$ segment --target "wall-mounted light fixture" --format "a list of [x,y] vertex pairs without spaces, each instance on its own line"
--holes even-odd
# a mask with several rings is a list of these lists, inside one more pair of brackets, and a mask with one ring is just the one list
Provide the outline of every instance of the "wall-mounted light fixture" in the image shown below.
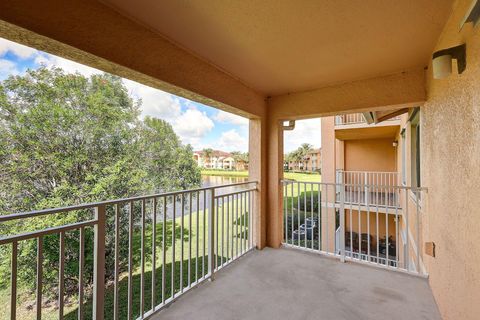
[[452,73],[452,59],[458,60],[457,61],[458,74],[461,74],[466,68],[466,44],[461,45],[441,50],[434,52],[432,57],[433,59],[432,63],[433,71],[433,75],[434,79],[441,79],[445,78]]
[[295,120],[290,120],[288,121],[283,121],[283,130],[288,131],[294,130],[295,126]]
[[393,141],[392,146],[396,148],[398,145],[398,141]]

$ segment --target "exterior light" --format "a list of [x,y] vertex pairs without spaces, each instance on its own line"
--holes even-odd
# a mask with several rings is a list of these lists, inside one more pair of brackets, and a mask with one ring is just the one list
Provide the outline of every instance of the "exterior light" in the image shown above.
[[438,52],[433,53],[432,59],[433,75],[433,79],[442,79],[448,77],[452,72],[452,59],[457,59],[458,74],[462,74],[466,67],[466,46],[467,45],[463,44],[458,46],[437,51]]

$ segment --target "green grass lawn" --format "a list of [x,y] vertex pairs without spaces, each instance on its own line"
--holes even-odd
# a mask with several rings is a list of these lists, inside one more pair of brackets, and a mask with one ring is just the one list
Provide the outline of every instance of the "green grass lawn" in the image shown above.
[[[289,172],[285,172],[283,178],[297,181],[310,182],[321,182],[321,175],[317,173],[307,173]],[[206,169],[202,169],[201,174],[204,175],[216,176],[237,177],[248,177],[248,171],[232,171],[220,170]]]
[[284,179],[286,179],[304,182],[321,182],[321,175],[317,173],[306,173],[288,172],[284,172]]
[[212,176],[216,176],[235,177],[248,177],[248,171],[233,171],[225,170],[207,169],[202,169],[201,172],[202,175]]

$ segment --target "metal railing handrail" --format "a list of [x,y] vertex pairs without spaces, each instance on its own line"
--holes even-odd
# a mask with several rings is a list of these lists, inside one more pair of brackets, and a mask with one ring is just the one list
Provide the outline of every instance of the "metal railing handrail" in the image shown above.
[[89,209],[101,206],[111,205],[130,202],[132,201],[147,200],[155,198],[179,195],[190,192],[195,192],[214,189],[218,189],[242,185],[258,183],[258,181],[252,180],[250,181],[242,182],[212,186],[168,192],[149,195],[139,196],[102,201],[69,206],[65,207],[53,208],[17,213],[6,215],[0,215],[0,223],[15,220],[28,218],[71,211]]
[[[346,114],[336,115],[335,118],[335,126],[350,125],[367,123],[362,113],[349,113],[351,114]],[[400,116],[396,116],[385,120],[383,121],[396,121],[400,120]]]
[[337,169],[336,172],[353,173],[364,173],[381,174],[399,174],[399,172],[395,171],[378,171],[360,170],[351,170]]
[[353,183],[344,183],[322,182],[301,181],[286,179],[281,179],[280,182],[283,183],[296,183],[313,184],[318,185],[335,186],[339,186],[366,187],[384,189],[388,188],[392,189],[409,190],[413,192],[420,191],[424,191],[428,192],[428,187],[414,187],[403,185],[385,185],[375,184]]
[[58,226],[35,231],[18,234],[12,235],[13,236],[0,237],[0,245],[11,243],[15,241],[21,241],[36,238],[47,235],[63,232],[80,229],[80,228],[85,227],[94,226],[98,221],[96,219],[80,222],[79,222]]

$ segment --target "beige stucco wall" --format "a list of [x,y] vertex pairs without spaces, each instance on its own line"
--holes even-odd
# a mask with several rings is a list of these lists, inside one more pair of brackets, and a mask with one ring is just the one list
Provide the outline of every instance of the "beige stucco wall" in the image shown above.
[[456,3],[455,8],[436,47],[437,50],[457,45],[465,42],[467,47],[467,67],[464,73],[460,75],[453,74],[444,80],[432,80],[431,66],[427,73],[427,101],[421,110],[422,150],[422,184],[428,188],[428,197],[427,210],[424,219],[424,241],[434,241],[436,245],[436,258],[428,257],[424,260],[430,275],[429,282],[444,320],[456,319],[479,319],[480,315],[480,157],[480,25],[475,28],[469,23],[459,32],[459,25],[471,1],[461,0]]
[[350,171],[367,171],[392,172],[396,171],[396,149],[392,144],[394,139],[370,139],[366,140],[349,140],[344,142],[344,151],[345,170]]

